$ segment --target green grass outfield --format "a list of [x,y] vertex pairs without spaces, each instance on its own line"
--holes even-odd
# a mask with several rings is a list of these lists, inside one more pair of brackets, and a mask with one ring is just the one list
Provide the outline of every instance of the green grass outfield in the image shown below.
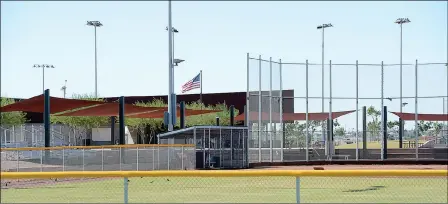
[[[367,146],[367,149],[381,149],[382,146],[380,141],[377,142],[368,142],[366,146]],[[337,149],[356,149],[356,143],[351,143],[353,144],[345,144],[337,146],[334,147]],[[390,149],[395,148],[399,148],[399,141],[395,140],[388,140],[387,143],[387,147]],[[359,142],[358,146],[361,150],[363,143],[363,142]],[[419,143],[424,143],[427,141],[421,140],[419,140]],[[403,147],[405,142],[406,143],[409,141],[403,141]],[[412,140],[411,142],[413,143],[414,141]],[[416,148],[411,148],[414,149]]]
[[[240,202],[251,203],[294,203],[296,200],[295,177],[254,177],[248,178],[244,177],[226,178],[190,178],[172,177],[169,182],[164,178],[138,178],[130,178],[129,187],[129,202],[150,203],[185,202],[194,203],[236,203]],[[365,177],[359,178],[332,178],[302,177],[301,181],[301,202],[307,203],[311,202],[328,203],[338,202],[343,203],[368,203],[447,203],[447,177],[419,178],[369,178]],[[60,203],[89,202],[118,203],[123,202],[123,179],[108,179],[102,180],[69,183],[65,182],[52,185],[38,186],[16,189],[1,189],[1,202],[10,203],[19,202]]]

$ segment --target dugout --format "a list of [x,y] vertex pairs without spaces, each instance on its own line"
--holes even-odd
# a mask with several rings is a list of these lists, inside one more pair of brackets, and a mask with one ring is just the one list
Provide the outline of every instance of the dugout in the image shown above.
[[225,169],[240,169],[249,167],[248,154],[248,127],[217,126],[195,126],[158,135],[159,144],[196,144],[196,154],[195,161],[197,169],[206,169],[210,168]]

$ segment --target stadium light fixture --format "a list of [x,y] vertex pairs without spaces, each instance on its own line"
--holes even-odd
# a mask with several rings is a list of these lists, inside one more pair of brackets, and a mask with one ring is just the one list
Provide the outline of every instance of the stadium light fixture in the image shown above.
[[317,26],[317,29],[324,29],[325,28],[332,27],[334,26],[330,23],[328,24],[324,24]]
[[394,22],[398,24],[410,23],[411,21],[410,22],[409,18],[399,18]]
[[87,24],[85,24],[89,26],[100,27],[104,25],[99,21],[87,21]]
[[180,65],[180,63],[185,61],[186,60],[178,59],[174,59],[173,62],[174,66],[178,66],[179,63]]
[[42,73],[43,73],[42,77],[44,78],[42,78],[43,82],[42,80],[43,91],[45,91],[45,69],[48,68],[55,68],[55,66],[51,64],[35,64],[34,63],[33,68],[42,68]]
[[[177,33],[179,32],[176,28],[172,27],[172,32]],[[168,32],[168,28],[167,26],[165,30],[167,30]]]
[[101,27],[104,25],[99,21],[87,21],[87,23],[86,25],[95,27],[94,28],[95,42],[95,97],[98,97],[97,80],[98,79],[97,74],[97,38],[96,31],[97,27]]

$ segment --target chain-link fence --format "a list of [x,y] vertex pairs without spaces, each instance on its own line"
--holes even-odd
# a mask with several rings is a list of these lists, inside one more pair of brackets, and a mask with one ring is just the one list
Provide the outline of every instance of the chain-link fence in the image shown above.
[[[18,125],[14,126],[2,125],[0,127],[0,141],[2,148],[9,147],[44,147],[44,124],[25,124],[23,125]],[[77,146],[86,145],[86,139],[91,139],[91,135],[89,135],[89,131],[85,128],[78,127],[76,128],[64,125],[58,124],[52,124],[50,128],[50,146]]]
[[363,170],[343,171],[294,171],[246,170],[232,171],[192,171],[112,172],[66,172],[59,174],[26,173],[16,176],[12,173],[2,173],[1,186],[1,203],[11,203],[109,203],[446,203],[448,193],[447,170],[439,170],[367,171]]
[[[373,64],[353,63],[343,64],[331,62],[323,65],[306,61],[295,63],[258,57],[252,57],[247,54],[247,109],[251,162],[297,161],[301,160],[366,159],[436,159],[434,147],[448,148],[447,119],[442,118],[448,109],[442,98],[448,97],[448,68],[445,63],[429,63],[393,64],[379,63]],[[403,119],[400,113],[409,113],[412,117]],[[400,131],[400,121],[403,125]]]
[[17,148],[1,148],[1,170],[9,172],[30,172],[75,171],[112,171],[133,170],[137,171],[160,170],[174,170],[195,169],[195,149],[193,145],[112,145],[107,146],[66,146],[45,148],[41,147]]

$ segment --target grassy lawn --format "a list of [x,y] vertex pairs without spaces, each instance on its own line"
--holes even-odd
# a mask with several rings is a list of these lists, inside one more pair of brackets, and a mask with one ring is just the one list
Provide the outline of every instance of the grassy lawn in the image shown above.
[[[367,142],[367,149],[381,149],[381,142]],[[347,144],[341,145],[334,147],[337,149],[356,149],[356,143],[351,143],[353,144]],[[397,140],[390,140],[388,141],[387,142],[387,147],[390,148],[399,148],[399,141]],[[363,142],[359,142],[358,147],[361,148],[362,148]],[[420,139],[419,143],[423,143],[427,141],[421,140]],[[406,142],[408,141],[403,141],[403,145]],[[415,141],[410,141],[413,142]]]
[[[183,202],[192,203],[236,203],[241,202],[250,203],[292,203],[296,201],[295,178],[290,177],[226,178],[176,178],[167,179],[163,178],[131,178],[129,185],[129,202],[140,203],[179,203]],[[447,181],[445,177],[433,178],[329,178],[303,177],[301,181],[301,202],[330,203],[334,202],[345,203],[366,202],[375,203],[429,203],[433,202],[445,203],[447,199]],[[123,202],[123,179],[111,179],[107,180],[72,183],[60,183],[56,185],[17,189],[1,189],[1,202],[12,203],[17,202],[60,203],[89,202],[118,203]]]

